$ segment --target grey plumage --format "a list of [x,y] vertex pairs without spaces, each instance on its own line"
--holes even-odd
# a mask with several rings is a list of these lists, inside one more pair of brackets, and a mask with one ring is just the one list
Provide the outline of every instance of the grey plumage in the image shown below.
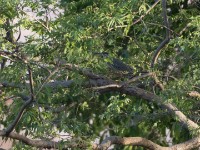
[[129,73],[133,73],[133,68],[130,66],[126,64],[119,59],[115,58],[113,58],[112,63],[107,63],[110,68],[115,70],[118,71],[122,72],[126,74]]
[[[110,58],[111,60],[112,61],[107,63],[110,69],[116,73],[118,74],[125,75],[125,76],[128,75],[129,77],[133,75],[133,73],[134,69],[129,65],[125,64],[124,62],[119,59],[115,58]],[[102,58],[109,57],[109,54],[107,52],[103,52],[101,53],[94,53],[101,56],[104,57]]]

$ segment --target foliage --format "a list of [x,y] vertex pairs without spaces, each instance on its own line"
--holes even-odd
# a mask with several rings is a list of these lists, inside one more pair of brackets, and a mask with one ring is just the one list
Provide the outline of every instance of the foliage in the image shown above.
[[[70,70],[63,66],[64,62],[74,64],[111,79],[119,82],[128,80],[121,77],[115,77],[115,72],[110,71],[106,64],[114,58],[118,58],[134,68],[134,76],[141,75],[141,72],[154,71],[165,87],[164,91],[161,91],[154,83],[151,77],[139,80],[131,84],[135,86],[141,85],[146,90],[153,92],[163,98],[164,102],[169,102],[174,104],[189,118],[198,124],[199,116],[199,104],[198,99],[189,97],[188,93],[195,90],[200,92],[200,70],[200,48],[199,44],[200,38],[200,19],[198,6],[196,4],[185,6],[183,1],[168,1],[168,17],[170,24],[170,28],[172,35],[170,42],[163,48],[154,69],[150,68],[152,57],[155,50],[165,37],[165,26],[163,25],[162,8],[159,2],[148,14],[147,12],[155,1],[119,0],[66,0],[56,1],[48,0],[36,1],[22,0],[7,1],[1,0],[0,3],[0,31],[3,36],[0,39],[0,47],[1,51],[7,51],[21,58],[21,60],[16,57],[1,55],[0,61],[7,60],[7,65],[1,69],[0,76],[0,83],[12,83],[13,87],[0,87],[1,95],[0,110],[1,124],[7,127],[14,119],[20,108],[25,102],[24,96],[30,97],[29,73],[28,75],[27,65],[31,66],[33,76],[34,100],[25,111],[15,128],[16,132],[24,131],[26,134],[35,139],[48,139],[57,135],[59,131],[69,133],[71,137],[80,137],[88,141],[94,141],[96,137],[103,140],[104,134],[100,135],[100,132],[106,132],[112,135],[145,137],[163,146],[167,146],[165,129],[168,128],[172,131],[173,144],[183,142],[192,138],[194,134],[177,122],[177,118],[173,118],[155,104],[145,101],[139,97],[133,97],[116,91],[104,93],[100,93],[87,86],[82,86],[90,80],[87,76],[81,75],[78,70]],[[11,42],[5,38],[10,30],[19,35],[19,27],[22,32],[29,29],[32,33],[25,38],[25,41],[20,42],[22,35],[19,41]],[[67,81],[74,80],[68,89],[61,86],[53,87],[45,86],[49,83],[55,81]],[[109,60],[94,54],[103,52],[109,53]],[[12,105],[6,106],[4,102],[12,97],[13,101]],[[132,23],[139,18],[144,15],[143,19],[136,24]],[[7,19],[12,23],[7,29],[5,24]],[[16,148],[23,147],[20,142],[14,145]],[[28,13],[27,8],[33,13]],[[129,149],[127,146],[122,148]]]

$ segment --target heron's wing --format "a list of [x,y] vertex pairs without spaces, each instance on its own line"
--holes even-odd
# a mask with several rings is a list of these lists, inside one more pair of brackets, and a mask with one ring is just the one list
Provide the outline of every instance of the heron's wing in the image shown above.
[[114,64],[111,64],[113,68],[117,69],[116,70],[129,72],[133,73],[133,68],[130,66],[126,64],[120,60],[115,58],[114,57],[112,63]]

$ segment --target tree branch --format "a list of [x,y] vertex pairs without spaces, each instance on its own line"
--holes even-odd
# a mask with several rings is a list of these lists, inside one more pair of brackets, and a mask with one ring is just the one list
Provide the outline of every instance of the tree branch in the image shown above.
[[161,1],[159,0],[157,0],[152,6],[152,7],[147,10],[145,14],[140,17],[140,18],[133,22],[133,25],[137,24],[139,22],[152,10],[158,3],[159,2]]
[[[90,78],[90,81],[86,84],[89,84],[86,86],[94,87],[101,86],[105,86],[113,84],[116,86],[111,86],[105,91],[109,91],[113,90],[133,96],[137,96],[143,99],[154,103],[162,108],[166,109],[172,114],[176,116],[177,116],[181,123],[187,127],[188,128],[197,130],[199,127],[197,124],[188,118],[180,111],[174,106],[173,105],[169,103],[165,103],[165,102],[163,99],[156,95],[152,93],[137,87],[133,86],[128,86],[130,87],[124,86],[120,86],[124,83],[117,83],[100,75],[97,75],[85,69],[81,69],[79,66],[70,64],[66,64],[65,67],[70,70],[75,70],[84,75]],[[122,88],[119,88],[120,87]]]
[[[124,146],[128,145],[137,146],[141,146],[145,148],[147,148],[151,150],[159,149],[160,150],[173,150],[178,149],[185,150],[197,148],[200,146],[200,137],[197,137],[182,143],[174,145],[170,147],[163,147],[151,141],[141,137],[124,137],[112,136],[107,138],[100,144],[92,144],[92,149],[97,150],[104,150],[108,149],[111,145],[115,144],[120,145],[124,145]],[[32,146],[38,148],[51,148],[58,149],[62,147],[62,149],[73,148],[73,149],[78,148],[87,149],[90,145],[86,142],[80,139],[73,139],[66,142],[61,141],[57,142],[49,140],[34,140],[26,137],[26,136],[18,134],[18,133],[11,132],[8,136],[10,138],[16,140],[18,140],[30,146]],[[0,136],[3,136],[4,138],[4,131],[0,130]]]
[[35,100],[34,99],[34,91],[33,87],[34,89],[33,84],[33,77],[31,68],[28,64],[27,68],[28,66],[28,71],[29,75],[28,73],[29,77],[29,81],[30,89],[31,101]]
[[105,78],[104,76],[98,75],[95,74],[90,71],[83,69],[80,68],[76,65],[69,64],[65,65],[65,67],[70,70],[74,70],[79,72],[80,73],[90,78],[89,82],[87,82],[82,86],[89,87],[96,87],[96,90],[101,90],[106,88],[107,89],[103,92],[116,91],[118,91],[124,94],[127,94],[131,96],[136,96],[148,101],[157,105],[161,108],[167,109],[169,112],[177,117],[183,125],[190,129],[195,129],[195,130],[199,129],[199,128],[198,124],[197,124],[188,118],[172,104],[168,103],[164,100],[158,96],[150,92],[143,89],[139,88],[135,86],[120,86],[124,84],[122,83],[118,83],[109,79]]
[[[16,140],[18,140],[30,146],[32,146],[38,148],[46,148],[51,149],[49,148],[58,149],[62,147],[63,149],[72,148],[81,148],[86,149],[86,147],[89,147],[89,144],[83,143],[82,142],[80,139],[76,139],[68,141],[67,141],[66,145],[63,141],[59,142],[55,142],[50,140],[34,140],[26,137],[26,136],[18,134],[18,133],[11,132],[8,136],[5,136],[10,138]],[[0,136],[5,137],[4,132],[5,131],[0,130]]]
[[154,53],[153,58],[151,62],[151,68],[154,68],[154,66],[157,61],[159,55],[163,47],[168,43],[169,43],[170,39],[170,29],[168,20],[167,16],[166,1],[167,0],[162,0],[162,7],[163,15],[164,25],[166,28],[166,36],[165,38],[160,44]]
[[189,96],[194,97],[200,98],[200,93],[196,91],[190,91],[188,94]]
[[[166,100],[164,100],[158,96],[150,92],[143,89],[139,88],[135,86],[121,86],[121,88],[118,87],[122,84],[121,83],[115,83],[113,80],[112,84],[116,84],[115,85],[114,87],[109,87],[106,92],[113,91],[118,91],[124,94],[126,94],[132,96],[136,96],[143,99],[148,101],[157,105],[162,109],[167,109],[169,112],[170,113],[177,117],[184,126],[190,129],[199,130],[199,125],[194,122],[187,117],[173,105],[170,103],[166,103]],[[103,80],[91,80],[90,82],[90,86],[104,86],[106,83],[107,82],[107,84],[111,84],[110,81],[105,81],[107,80],[105,79],[101,79]],[[119,85],[117,86],[116,86],[117,84]]]
[[49,26],[47,26],[38,19],[32,15],[32,16],[28,14],[28,13],[23,10],[19,10],[28,17],[35,20],[37,22],[43,26],[41,27],[44,27],[50,34],[51,30],[47,27]]
[[183,125],[190,129],[199,130],[199,125],[194,122],[187,117],[173,105],[170,103],[166,103],[165,100],[162,99],[158,96],[152,93],[137,87],[131,86],[133,87],[124,87],[117,90],[120,90],[120,92],[133,96],[137,96],[143,99],[153,103],[157,105],[161,108],[167,109],[169,112],[177,117]]
[[[162,4],[161,2],[163,14],[164,25],[166,28],[166,36],[165,38],[160,44],[154,53],[153,58],[151,62],[151,67],[153,70],[155,63],[156,63],[162,49],[168,42],[169,44],[170,38],[170,29],[168,20],[167,16],[166,1],[167,0],[162,0]],[[156,75],[154,75],[154,79],[156,83],[160,88],[162,90],[164,90],[164,87],[158,79]]]
[[33,103],[34,98],[33,85],[33,81],[32,72],[30,66],[28,65],[29,78],[30,90],[30,96],[31,94],[30,98],[31,97],[28,101],[27,100],[21,108],[14,120],[4,131],[4,135],[8,136],[13,130],[18,123],[22,116],[25,110],[32,101]]
[[152,76],[155,74],[152,72],[148,72],[150,73],[146,73],[139,76],[133,77],[133,78],[129,80],[124,82],[122,85],[122,86],[126,86],[133,82],[134,82],[138,80],[146,77]]
[[10,131],[11,133],[21,118],[24,112],[27,107],[31,102],[31,99],[27,100],[29,101],[26,101],[19,111],[17,115],[11,124],[4,130],[3,129],[4,133],[3,135],[4,135],[8,136],[10,133]]
[[107,138],[99,145],[94,145],[93,149],[105,150],[109,148],[112,144],[125,145],[137,146],[141,146],[148,149],[153,150],[173,150],[177,149],[186,150],[190,149],[197,148],[200,146],[200,137],[195,138],[188,141],[184,142],[180,144],[177,144],[173,146],[169,147],[163,147],[151,141],[144,138],[138,137],[124,137],[112,136]]

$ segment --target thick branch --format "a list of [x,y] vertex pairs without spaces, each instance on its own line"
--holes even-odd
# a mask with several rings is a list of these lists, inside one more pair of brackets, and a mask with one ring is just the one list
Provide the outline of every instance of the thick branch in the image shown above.
[[138,137],[124,137],[112,136],[107,138],[98,146],[97,146],[93,148],[104,150],[108,149],[112,144],[124,145],[141,146],[148,149],[153,150],[179,150],[177,149],[186,150],[196,148],[198,148],[200,145],[200,137],[195,138],[180,144],[175,145],[170,147],[163,147],[151,141],[144,138]]
[[[156,95],[152,93],[137,87],[133,86],[123,85],[123,83],[118,83],[108,79],[102,76],[94,74],[90,71],[82,69],[75,65],[71,65],[69,64],[65,67],[70,70],[75,70],[84,75],[90,78],[89,82],[82,86],[96,87],[101,86],[100,91],[103,86],[106,86],[107,91],[118,91],[122,93],[124,93],[131,96],[136,96],[148,101],[157,105],[161,108],[166,109],[172,114],[176,116],[180,121],[181,123],[190,129],[193,129],[198,130],[199,126],[187,117],[173,105],[169,103],[165,103],[163,99]],[[142,146],[146,148],[153,149],[189,149],[197,147],[200,145],[200,139],[196,138],[181,144],[175,145],[171,148],[162,147],[146,139],[139,137],[135,138],[133,137],[129,138],[113,137],[109,139],[108,139],[101,144],[100,147],[95,147],[99,149],[104,149],[108,148],[110,145],[114,144],[133,145]],[[31,140],[25,137],[12,132],[11,133],[7,135],[5,133],[5,129],[4,131],[0,131],[0,136],[8,136],[9,137],[15,139],[20,140],[23,142],[32,146],[38,147],[49,148],[57,148],[58,143],[50,141],[38,140]],[[31,101],[31,99],[25,103],[21,109],[21,110],[17,117],[20,117],[23,112],[23,111]],[[76,145],[75,146],[80,147],[80,143]],[[115,86],[111,86],[109,85],[115,84]],[[97,91],[100,88],[96,88]],[[86,145],[81,145],[83,147]],[[106,148],[104,148],[104,144],[105,146]],[[73,147],[74,148],[74,144]]]
[[192,97],[200,98],[200,93],[196,91],[191,91],[187,94]]
[[[200,137],[197,137],[188,141],[169,147],[163,147],[151,141],[144,138],[138,137],[124,137],[113,136],[106,138],[100,145],[94,144],[92,145],[93,149],[98,150],[104,150],[108,149],[111,145],[115,144],[120,145],[124,145],[124,146],[128,145],[137,146],[142,146],[142,147],[154,150],[156,149],[163,150],[176,150],[178,149],[185,150],[197,148],[200,146]],[[74,148],[79,148],[86,149],[89,147],[88,143],[83,141],[80,139],[76,139],[65,142],[67,143],[60,141],[62,142],[56,142],[49,140],[34,140],[26,137],[26,136],[18,134],[18,133],[11,132],[8,136],[10,138],[16,140],[18,140],[28,145],[38,148],[51,148],[58,149],[61,147],[64,149],[71,148],[76,149]],[[4,131],[0,130],[0,136],[4,136]]]
[[[18,133],[11,132],[7,137],[12,138],[10,139],[18,140],[28,145],[38,148],[46,148],[51,149],[49,148],[58,149],[62,147],[63,149],[72,148],[82,148],[84,149],[90,145],[88,145],[86,144],[81,142],[80,139],[71,140],[69,141],[65,144],[65,143],[61,141],[62,142],[56,142],[49,140],[34,140],[26,137],[26,136],[18,134]],[[4,131],[0,130],[0,136],[6,137],[4,135]]]
[[[111,84],[115,84],[115,86],[110,86],[109,89],[107,88],[106,92],[111,91],[118,91],[124,94],[126,94],[132,96],[136,96],[143,99],[148,101],[157,105],[161,108],[163,109],[167,109],[169,112],[170,113],[176,116],[180,121],[183,125],[190,129],[198,130],[199,128],[198,124],[197,124],[188,118],[180,111],[173,105],[170,103],[168,103],[164,100],[158,96],[150,92],[140,88],[133,86],[119,86],[122,84],[118,83],[113,83],[115,82],[111,83]],[[104,86],[106,82],[106,80],[102,80],[104,79],[100,80],[91,80],[90,82],[91,86]],[[110,83],[111,82],[107,82],[107,84],[110,84]]]
[[[98,75],[94,75],[99,77],[99,79],[90,79],[89,82],[85,83],[86,84],[82,86],[90,87],[94,87],[91,89],[96,90],[102,90],[105,92],[113,91],[118,91],[122,93],[125,93],[132,96],[137,96],[143,99],[153,103],[161,107],[162,108],[167,109],[170,113],[175,115],[176,116],[177,116],[181,123],[185,125],[188,129],[188,127],[192,129],[198,129],[199,127],[198,125],[188,118],[180,111],[174,106],[173,105],[169,103],[165,103],[165,100],[164,100],[158,96],[152,93],[137,87],[133,86],[121,86],[125,84],[123,83],[116,83],[113,81],[111,82],[110,80],[104,79],[105,78]],[[70,86],[71,83],[73,83],[73,81],[69,81],[57,82],[56,81],[54,82],[46,85],[49,87],[49,86],[55,88],[59,86],[59,87],[66,87]],[[61,84],[59,85],[59,83],[63,83]],[[27,101],[26,103],[23,105],[26,105]]]
[[[91,89],[96,90],[104,90],[104,92],[114,91],[118,91],[122,93],[125,93],[132,96],[136,96],[153,103],[161,107],[162,108],[166,109],[172,114],[176,116],[177,116],[181,123],[185,125],[188,129],[188,127],[192,129],[198,129],[199,127],[198,125],[188,118],[180,111],[174,106],[173,105],[169,103],[165,103],[165,100],[164,100],[158,96],[152,93],[137,87],[133,86],[121,86],[124,85],[120,83],[116,83],[113,81],[107,80],[102,78],[98,79],[90,79],[90,81],[84,84],[86,85],[83,86],[90,87],[94,87]],[[64,81],[62,82],[60,82],[50,83],[53,84],[48,86],[54,87],[54,88],[58,86],[61,87],[64,85],[65,88],[73,82],[71,80],[69,84],[66,80],[66,85]],[[63,83],[59,85],[58,83]]]
[[133,87],[125,87],[120,89],[119,91],[123,93],[125,93],[132,96],[137,96],[148,101],[153,103],[157,105],[161,108],[167,109],[168,111],[174,115],[179,119],[181,123],[190,129],[198,130],[199,128],[198,124],[197,124],[188,118],[180,111],[173,105],[170,103],[166,103],[165,100],[162,99],[158,96],[152,93],[137,87],[131,86]]
[[[188,118],[180,111],[173,105],[170,103],[165,103],[167,102],[158,96],[150,92],[143,89],[139,88],[135,86],[120,86],[123,84],[119,83],[112,82],[109,80],[107,80],[102,77],[101,79],[96,79],[98,80],[92,79],[90,81],[90,86],[103,86],[107,85],[106,90],[106,92],[111,91],[118,91],[124,94],[124,93],[128,95],[135,96],[136,96],[143,99],[155,104],[159,106],[160,108],[167,109],[169,112],[177,117],[183,125],[190,129],[198,130],[199,128],[198,124],[197,124]],[[116,85],[114,86],[107,86],[109,85]],[[96,89],[98,89],[97,87]],[[100,89],[102,89],[101,87]]]
[[[180,122],[188,128],[191,129],[195,129],[195,130],[199,129],[199,126],[194,122],[188,118],[180,111],[173,105],[169,103],[166,103],[166,100],[164,100],[158,96],[150,92],[140,88],[133,86],[121,86],[125,83],[117,83],[114,81],[108,79],[103,76],[94,74],[90,71],[79,68],[79,66],[70,64],[66,64],[65,67],[66,68],[70,70],[74,70],[87,77],[90,78],[89,82],[85,83],[86,84],[82,86],[89,87],[96,87],[96,90],[100,90],[105,89],[105,92],[112,91],[118,91],[132,96],[136,96],[148,101],[157,105],[161,108],[166,109],[172,114],[176,116],[180,121]],[[97,87],[101,86],[100,87],[100,88]]]
[[[28,145],[33,146],[38,148],[42,147],[43,148],[54,148],[56,144],[58,143],[49,141],[41,140],[32,140],[28,138],[25,136],[12,132],[7,136],[10,138],[17,140],[19,140]],[[4,131],[1,130],[0,133],[0,135],[4,137]]]

